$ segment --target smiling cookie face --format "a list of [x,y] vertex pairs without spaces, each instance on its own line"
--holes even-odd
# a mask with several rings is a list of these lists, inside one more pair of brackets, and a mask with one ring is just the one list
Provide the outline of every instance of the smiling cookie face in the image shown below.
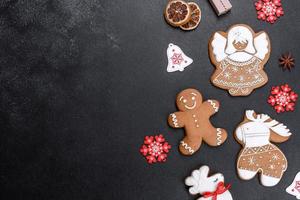
[[179,110],[182,111],[194,110],[195,109],[202,103],[202,97],[200,93],[197,90],[193,89],[187,89],[185,90],[184,90],[178,94],[176,102]]

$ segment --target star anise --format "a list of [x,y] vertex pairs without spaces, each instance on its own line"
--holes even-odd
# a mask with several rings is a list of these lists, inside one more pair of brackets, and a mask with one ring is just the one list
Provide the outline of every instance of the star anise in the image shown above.
[[280,57],[279,62],[279,63],[284,70],[286,69],[291,70],[295,65],[295,61],[291,54],[292,53],[288,53],[284,54]]

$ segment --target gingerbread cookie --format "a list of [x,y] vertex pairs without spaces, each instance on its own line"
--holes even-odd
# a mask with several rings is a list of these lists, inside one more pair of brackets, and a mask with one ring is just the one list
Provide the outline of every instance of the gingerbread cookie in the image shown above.
[[209,176],[209,167],[207,166],[202,166],[198,170],[194,170],[191,175],[192,176],[187,177],[185,181],[185,184],[190,187],[189,189],[189,193],[193,195],[199,194],[203,196],[197,200],[231,200],[233,199],[230,192],[229,193],[230,185],[225,186],[224,181],[224,177],[223,175],[219,173]]
[[187,89],[180,92],[177,96],[176,102],[179,112],[176,112],[169,115],[168,122],[171,127],[176,128],[185,128],[185,136],[180,143],[179,148],[180,152],[185,155],[191,155],[195,153],[201,146],[202,140],[211,146],[218,146],[222,144],[227,138],[227,133],[224,129],[220,128],[216,128],[212,125],[209,118],[219,110],[219,102],[215,100],[208,100],[204,102],[202,100],[202,96],[200,92],[194,89]]
[[237,168],[238,174],[241,179],[248,180],[252,179],[257,173],[261,173],[260,178],[262,185],[270,187],[278,184],[287,168],[287,159],[279,148],[270,142],[282,143],[289,139],[291,132],[284,124],[272,119],[268,115],[262,114],[257,114],[252,110],[247,110],[245,114],[244,120],[238,127],[235,132],[235,138],[243,147],[239,155],[237,162]]
[[235,96],[247,96],[256,88],[258,88],[266,84],[268,80],[267,74],[263,70],[264,66],[269,58],[271,50],[270,41],[268,35],[263,31],[256,33],[248,26],[244,24],[237,24],[229,28],[228,32],[223,32],[219,31],[214,33],[209,43],[209,53],[211,62],[215,65],[216,69],[211,78],[211,82],[218,87],[229,91],[230,95]]

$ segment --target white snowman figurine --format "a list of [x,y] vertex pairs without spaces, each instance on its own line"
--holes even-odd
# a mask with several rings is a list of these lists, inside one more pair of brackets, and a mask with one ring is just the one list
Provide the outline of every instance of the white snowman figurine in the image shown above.
[[198,169],[199,170],[194,170],[190,176],[186,178],[185,183],[188,186],[190,186],[189,191],[189,193],[193,195],[199,194],[203,197],[198,198],[198,200],[233,200],[233,199],[230,192],[229,191],[230,185],[225,186],[224,181],[224,176],[220,173],[215,174],[210,176],[208,176],[209,172],[209,167],[207,166],[203,166]]

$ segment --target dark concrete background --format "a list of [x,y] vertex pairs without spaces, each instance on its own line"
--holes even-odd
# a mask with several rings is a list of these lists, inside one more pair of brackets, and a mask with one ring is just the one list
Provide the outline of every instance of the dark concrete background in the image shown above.
[[[291,51],[298,63],[300,50],[299,42],[300,18],[299,14],[300,4],[298,0],[282,1],[285,14],[273,25],[257,20],[253,0],[231,0],[233,7],[232,12],[221,17],[217,17],[207,0],[197,1],[202,9],[202,20],[200,25],[195,31],[185,32],[173,28],[165,23],[162,13],[167,1],[163,0],[115,0],[111,1],[99,0],[0,0],[0,109],[1,199],[55,200],[120,199],[152,200],[165,199],[170,200],[197,199],[188,193],[183,181],[193,170],[204,164],[209,165],[213,172],[223,172],[226,182],[232,184],[231,192],[234,198],[240,200],[261,200],[296,199],[285,193],[285,189],[292,181],[300,166],[299,104],[295,112],[278,115],[266,102],[271,86],[288,83],[300,94],[299,77],[300,68],[297,63],[295,70],[283,72],[278,65],[278,56],[287,51]],[[209,60],[207,44],[211,34],[218,30],[225,30],[234,23],[245,23],[253,27],[255,31],[264,30],[269,34],[272,44],[272,54],[265,68],[269,76],[269,83],[248,97],[230,97],[226,92],[211,85],[209,79],[214,69]],[[294,134],[289,141],[279,145],[289,161],[288,169],[282,180],[276,187],[266,188],[260,185],[257,178],[250,181],[242,181],[236,176],[235,161],[240,147],[231,134],[242,118],[245,109],[254,109],[258,112],[267,113],[288,126]],[[177,146],[183,135],[183,131],[169,128],[166,121],[168,114],[176,110],[175,97],[178,92],[188,87],[198,88],[206,98],[219,99],[222,103],[220,112],[211,119],[215,125],[226,128],[229,133],[228,141],[219,148],[209,148],[206,144],[193,157],[185,157],[179,154]],[[144,136],[162,133],[173,147],[165,164],[148,165],[139,152]],[[166,49],[169,42],[178,44],[195,62],[183,72],[167,73]]]

